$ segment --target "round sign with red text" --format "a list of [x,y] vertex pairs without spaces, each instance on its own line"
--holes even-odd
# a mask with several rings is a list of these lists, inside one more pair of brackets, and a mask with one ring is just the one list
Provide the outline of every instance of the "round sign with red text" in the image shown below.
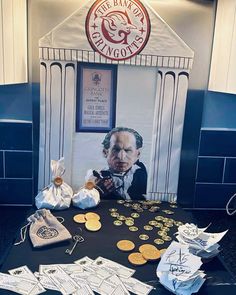
[[137,0],[97,0],[91,7],[86,18],[86,33],[90,44],[94,50],[109,59],[118,61],[128,59],[141,52],[141,51],[145,46],[148,40],[150,33],[150,22],[148,14],[144,6]]

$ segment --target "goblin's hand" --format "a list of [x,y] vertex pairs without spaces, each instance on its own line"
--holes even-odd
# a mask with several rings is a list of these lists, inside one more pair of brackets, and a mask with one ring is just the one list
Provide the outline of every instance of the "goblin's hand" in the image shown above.
[[113,181],[112,178],[101,178],[103,179],[98,179],[96,182],[96,186],[97,186],[105,193],[103,194],[108,194],[114,191],[115,190],[115,186]]

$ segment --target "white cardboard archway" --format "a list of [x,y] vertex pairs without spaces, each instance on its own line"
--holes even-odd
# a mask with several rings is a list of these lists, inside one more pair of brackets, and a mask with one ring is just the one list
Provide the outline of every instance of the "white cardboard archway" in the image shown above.
[[[189,73],[192,66],[194,53],[158,15],[148,4],[144,3],[149,15],[151,23],[151,33],[148,41],[141,53],[125,61],[112,61],[120,67],[138,67],[144,70],[151,67],[156,68],[154,106],[152,127],[151,150],[148,183],[148,197],[152,199],[173,200],[177,198],[178,179],[183,126]],[[75,189],[72,166],[76,164],[75,146],[75,111],[77,62],[110,63],[112,62],[93,50],[88,43],[84,26],[87,13],[94,1],[91,0],[43,37],[39,42],[40,66],[40,137],[39,160],[39,179],[38,188],[42,189],[51,181],[50,168],[50,160],[64,156],[67,169],[65,179]]]

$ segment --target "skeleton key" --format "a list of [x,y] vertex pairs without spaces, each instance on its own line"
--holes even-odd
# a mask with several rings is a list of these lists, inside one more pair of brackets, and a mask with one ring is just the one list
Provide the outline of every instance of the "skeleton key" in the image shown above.
[[78,242],[79,243],[80,243],[84,241],[84,238],[83,237],[79,235],[75,235],[74,237],[73,235],[73,239],[75,242],[72,248],[73,249],[66,249],[65,253],[69,254],[70,255],[72,254]]

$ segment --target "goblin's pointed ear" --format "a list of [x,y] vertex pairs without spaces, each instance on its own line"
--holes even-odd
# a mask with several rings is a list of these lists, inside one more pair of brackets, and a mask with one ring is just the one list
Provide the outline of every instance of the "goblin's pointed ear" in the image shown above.
[[141,149],[138,149],[138,155],[137,153],[138,158],[139,158],[141,151]]
[[104,148],[103,150],[103,154],[105,158],[107,158],[108,152],[108,150]]

